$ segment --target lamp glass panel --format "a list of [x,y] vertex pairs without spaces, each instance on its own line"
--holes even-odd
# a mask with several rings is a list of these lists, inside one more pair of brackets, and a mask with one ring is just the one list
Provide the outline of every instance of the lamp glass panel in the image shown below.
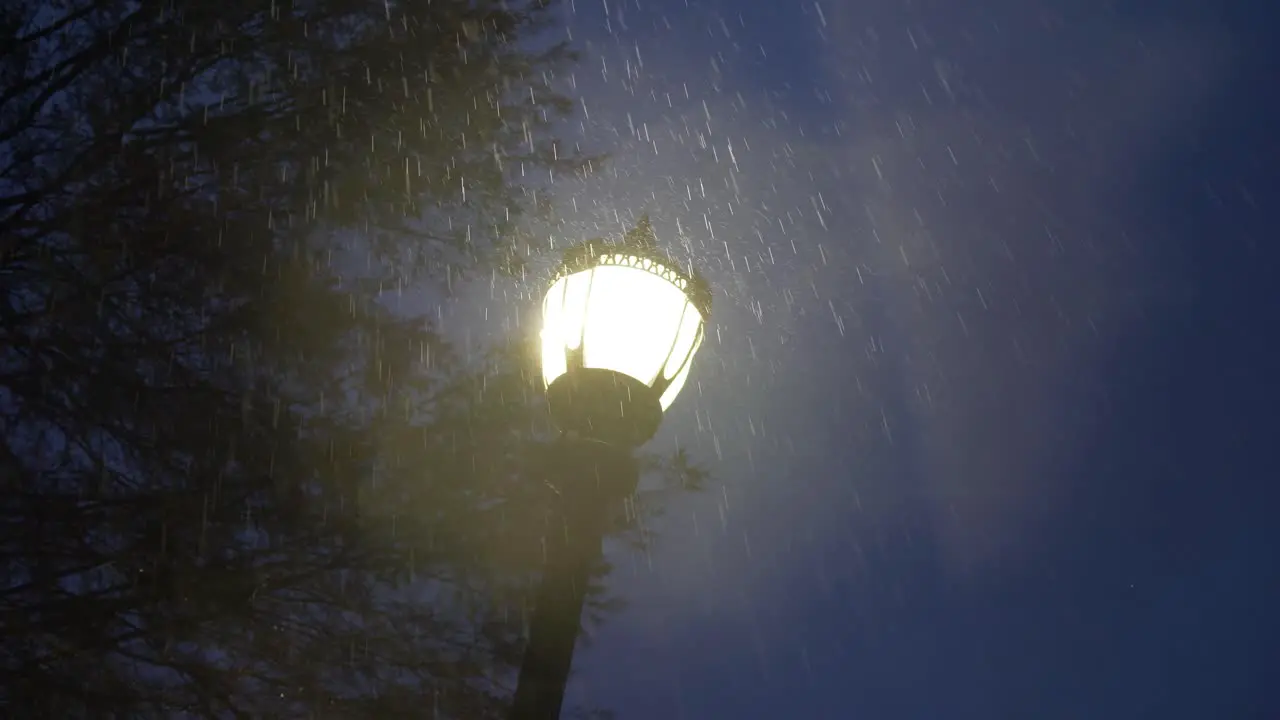
[[690,355],[694,350],[702,324],[702,320],[696,309],[686,301],[676,338],[666,363],[663,368],[662,377],[670,380],[685,364]]
[[703,335],[703,319],[691,303],[686,303],[684,314],[674,347],[661,375],[670,382],[660,399],[660,404],[664,411],[668,408],[682,388],[687,379],[692,362],[692,358],[700,346]]
[[564,320],[564,296],[568,278],[561,278],[554,284],[545,297],[543,305],[543,327],[540,333],[542,362],[542,369],[544,380],[548,385],[567,371],[566,348],[569,342],[566,336]]
[[592,273],[588,271],[573,274],[563,279],[564,284],[561,321],[563,325],[562,336],[566,347],[575,351],[583,339],[583,325],[586,320],[585,310],[593,287]]
[[[692,358],[702,343],[703,334],[700,328],[695,337],[694,343],[685,357],[686,361],[683,366],[679,368],[676,374],[660,398],[660,406],[665,411],[673,402],[687,381],[692,365]],[[698,317],[698,324],[702,319]]]

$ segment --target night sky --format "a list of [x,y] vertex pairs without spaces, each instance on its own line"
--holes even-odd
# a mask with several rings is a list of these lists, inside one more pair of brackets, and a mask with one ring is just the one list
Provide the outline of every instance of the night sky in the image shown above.
[[607,620],[579,650],[570,701],[612,708],[622,718],[1280,718],[1280,694],[1265,683],[1280,672],[1274,506],[1278,302],[1275,222],[1279,51],[1266,50],[1275,13],[1220,2],[806,0],[576,0],[571,26],[574,40],[589,48],[576,81],[590,119],[574,131],[614,156],[608,171],[567,192],[557,237],[613,232],[647,211],[670,249],[691,255],[717,287],[710,337],[652,449],[686,446],[715,476],[706,492],[668,499],[648,554],[615,549],[611,588],[629,607]]

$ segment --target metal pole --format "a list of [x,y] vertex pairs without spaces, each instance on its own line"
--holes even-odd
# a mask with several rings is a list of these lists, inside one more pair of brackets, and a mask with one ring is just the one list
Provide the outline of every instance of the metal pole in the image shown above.
[[609,507],[608,501],[618,491],[630,492],[634,489],[635,469],[628,452],[596,443],[561,441],[561,459],[568,461],[561,476],[569,480],[560,491],[563,508],[564,531],[548,537],[547,562],[540,584],[510,716],[510,720],[558,720],[571,668],[591,571],[600,556]]

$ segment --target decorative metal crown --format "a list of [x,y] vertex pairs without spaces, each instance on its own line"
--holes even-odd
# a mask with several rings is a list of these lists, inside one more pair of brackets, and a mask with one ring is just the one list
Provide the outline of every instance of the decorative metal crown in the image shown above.
[[621,243],[611,243],[603,238],[590,239],[565,251],[558,275],[563,276],[603,266],[629,267],[646,271],[658,276],[674,285],[683,292],[705,321],[709,320],[712,304],[712,292],[709,284],[690,263],[687,270],[682,270],[661,251],[647,215],[639,220],[636,227],[626,232]]

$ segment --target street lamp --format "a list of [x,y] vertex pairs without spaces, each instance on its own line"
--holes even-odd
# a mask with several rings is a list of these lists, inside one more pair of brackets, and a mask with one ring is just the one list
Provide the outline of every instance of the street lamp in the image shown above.
[[542,367],[551,417],[562,432],[559,470],[565,531],[549,539],[547,562],[537,597],[511,715],[512,720],[554,720],[559,717],[592,566],[599,557],[609,503],[634,491],[638,475],[631,452],[655,435],[664,412],[682,389],[702,340],[712,301],[708,283],[691,268],[686,272],[659,252],[649,220],[645,217],[618,245],[594,239],[569,250],[544,300],[541,339]]

